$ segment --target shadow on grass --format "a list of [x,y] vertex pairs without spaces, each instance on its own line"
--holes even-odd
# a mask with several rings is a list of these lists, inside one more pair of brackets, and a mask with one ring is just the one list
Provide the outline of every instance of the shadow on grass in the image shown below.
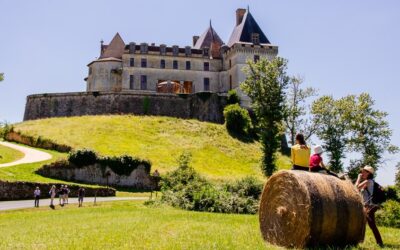
[[255,136],[250,135],[252,134],[247,134],[245,135],[233,132],[234,131],[227,130],[227,131],[231,137],[232,137],[242,142],[247,143],[252,143],[256,141],[256,140]]

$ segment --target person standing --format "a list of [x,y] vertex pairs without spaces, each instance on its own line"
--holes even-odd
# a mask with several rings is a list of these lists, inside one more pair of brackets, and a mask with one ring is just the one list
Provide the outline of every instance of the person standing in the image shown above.
[[306,144],[303,134],[297,134],[295,138],[296,140],[296,144],[291,147],[291,155],[292,163],[293,165],[292,170],[302,170],[309,171],[309,164],[310,154],[311,150],[310,149]]
[[78,191],[78,203],[79,205],[77,206],[82,207],[84,195],[85,195],[85,189],[81,187],[80,187]]
[[54,208],[54,204],[53,202],[56,195],[56,189],[55,185],[52,185],[52,186],[49,192],[50,198],[51,199],[50,203],[50,207],[53,208]]
[[64,203],[68,204],[68,199],[70,191],[67,185],[65,185],[64,191],[65,195],[64,193],[65,199]]
[[41,192],[38,186],[37,186],[35,190],[34,191],[34,199],[35,197],[34,205],[35,207],[39,207],[39,201],[41,193]]
[[59,204],[60,206],[64,206],[64,201],[63,203],[64,195],[64,185],[61,185],[61,186],[58,191],[59,199]]
[[362,198],[364,206],[364,211],[368,224],[372,231],[376,240],[377,244],[383,248],[383,243],[382,238],[378,229],[376,225],[375,218],[375,212],[379,209],[379,205],[373,203],[372,199],[374,188],[374,168],[368,165],[363,167],[360,174],[359,174],[355,185],[361,193]]

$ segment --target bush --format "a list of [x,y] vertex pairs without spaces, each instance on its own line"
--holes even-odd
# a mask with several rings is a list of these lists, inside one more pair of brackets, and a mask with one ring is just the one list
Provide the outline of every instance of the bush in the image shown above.
[[227,99],[227,103],[228,105],[233,104],[240,104],[240,100],[241,101],[239,96],[236,91],[237,90],[229,90],[228,92]]
[[93,151],[89,149],[78,149],[80,150],[73,151],[69,153],[68,157],[68,161],[79,167],[81,167],[95,164],[96,163],[98,159],[97,154]]
[[105,167],[109,167],[113,172],[119,175],[122,175],[129,176],[133,170],[135,170],[139,165],[143,165],[145,168],[146,173],[150,173],[151,168],[151,164],[149,161],[129,156],[130,155],[124,155],[119,157],[112,156],[114,157],[102,157],[98,159],[98,163],[103,167],[103,172],[105,171]]
[[179,165],[178,169],[167,174],[161,181],[161,187],[162,197],[161,201],[170,205],[188,210],[228,213],[248,213],[253,214],[257,212],[258,208],[258,199],[262,186],[253,178],[247,178],[232,184],[220,185],[215,185],[199,175],[190,165],[190,154],[183,154],[178,158]]
[[388,201],[384,203],[382,208],[377,211],[376,216],[377,225],[390,227],[400,228],[400,203],[396,201],[392,200],[388,200]]
[[6,139],[7,134],[11,132],[13,132],[14,128],[13,126],[6,123],[0,123],[0,138],[5,139]]
[[246,135],[250,130],[252,126],[251,121],[249,114],[247,110],[242,108],[237,104],[233,104],[225,107],[223,113],[225,118],[227,130],[232,133],[238,135]]

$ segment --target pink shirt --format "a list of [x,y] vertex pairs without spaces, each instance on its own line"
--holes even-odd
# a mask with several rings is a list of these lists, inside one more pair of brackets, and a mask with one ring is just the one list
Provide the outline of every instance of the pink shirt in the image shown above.
[[310,158],[309,164],[310,166],[311,171],[314,167],[315,168],[319,167],[321,162],[322,162],[322,157],[318,154],[313,154]]

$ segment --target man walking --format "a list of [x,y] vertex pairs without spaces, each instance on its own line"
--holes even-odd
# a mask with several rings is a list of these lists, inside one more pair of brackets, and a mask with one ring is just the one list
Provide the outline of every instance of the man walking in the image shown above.
[[36,187],[35,191],[34,192],[34,199],[35,197],[34,205],[35,207],[39,207],[39,201],[41,192],[39,188],[40,187]]
[[84,195],[85,195],[85,189],[81,187],[80,187],[78,191],[78,199],[79,207],[82,207]]

